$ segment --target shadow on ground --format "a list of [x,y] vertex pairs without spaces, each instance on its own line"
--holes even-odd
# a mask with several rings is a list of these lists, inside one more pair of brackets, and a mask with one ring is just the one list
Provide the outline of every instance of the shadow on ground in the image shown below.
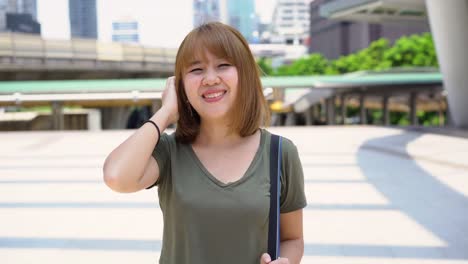
[[[367,141],[359,147],[357,154],[357,162],[366,180],[370,184],[388,200],[389,204],[385,206],[372,206],[352,205],[345,209],[354,210],[397,210],[418,224],[425,230],[444,242],[445,246],[408,246],[390,245],[386,246],[374,245],[345,245],[305,244],[305,255],[314,256],[337,256],[337,252],[345,256],[374,257],[392,258],[393,257],[425,259],[450,259],[455,260],[468,259],[468,199],[463,195],[452,189],[425,170],[413,160],[407,150],[407,145],[417,139],[423,134],[407,131],[401,134],[372,139]],[[320,209],[343,209],[342,206],[327,206]],[[404,240],[409,238],[401,237],[402,245],[405,245]],[[397,150],[387,146],[399,146]]]

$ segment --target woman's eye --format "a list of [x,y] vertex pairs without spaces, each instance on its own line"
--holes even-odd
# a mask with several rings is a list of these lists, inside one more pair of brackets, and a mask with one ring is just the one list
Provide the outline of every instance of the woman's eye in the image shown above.
[[222,63],[224,64],[220,64],[219,67],[227,67],[231,66],[231,65],[227,63]]
[[202,69],[200,68],[193,68],[195,69],[191,69],[189,72],[193,73],[197,73],[202,71]]

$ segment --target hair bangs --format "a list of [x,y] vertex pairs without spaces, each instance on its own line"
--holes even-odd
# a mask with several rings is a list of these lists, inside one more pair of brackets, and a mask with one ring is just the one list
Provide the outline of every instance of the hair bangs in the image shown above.
[[237,66],[238,62],[234,59],[239,56],[239,52],[236,48],[236,42],[239,42],[235,36],[231,33],[209,24],[199,28],[187,36],[182,47],[183,47],[180,51],[181,53],[178,59],[182,62],[182,67],[184,70],[191,66],[195,62],[207,62],[206,52],[210,53],[216,57],[224,59]]

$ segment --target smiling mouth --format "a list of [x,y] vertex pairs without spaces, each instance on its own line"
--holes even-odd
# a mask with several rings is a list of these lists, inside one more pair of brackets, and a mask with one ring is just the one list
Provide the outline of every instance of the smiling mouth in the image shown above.
[[214,99],[218,98],[222,96],[227,92],[225,91],[219,91],[221,92],[212,93],[204,94],[201,96],[205,99]]

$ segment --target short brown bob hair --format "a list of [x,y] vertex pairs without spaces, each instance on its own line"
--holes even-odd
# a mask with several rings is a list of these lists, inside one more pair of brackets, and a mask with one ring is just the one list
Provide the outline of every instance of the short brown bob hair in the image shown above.
[[243,137],[254,134],[260,126],[269,124],[270,115],[268,106],[264,97],[260,77],[260,71],[245,39],[237,30],[230,26],[217,22],[211,22],[202,25],[194,29],[185,37],[178,50],[175,66],[175,83],[178,101],[179,118],[176,130],[176,140],[183,143],[192,143],[198,135],[200,127],[200,117],[193,107],[189,103],[185,92],[183,79],[185,72],[192,62],[198,60],[206,60],[205,52],[207,51],[216,56],[225,59],[231,63],[237,68],[238,76],[238,92],[233,106],[228,114],[231,121],[230,128],[230,132],[238,133]]

